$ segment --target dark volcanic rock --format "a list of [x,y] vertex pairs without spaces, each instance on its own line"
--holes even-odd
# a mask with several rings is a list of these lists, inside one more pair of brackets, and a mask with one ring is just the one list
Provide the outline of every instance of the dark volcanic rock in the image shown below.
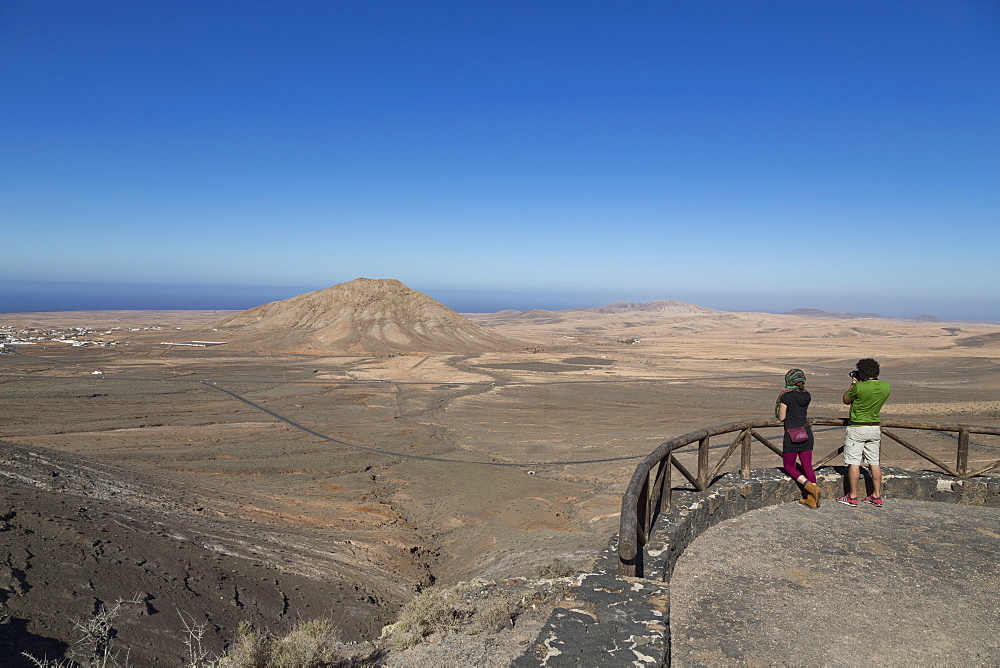
[[259,629],[284,634],[299,620],[328,616],[337,622],[346,641],[374,637],[401,605],[398,599],[339,574],[336,564],[322,562],[321,545],[309,545],[309,537],[228,517],[206,515],[204,501],[127,476],[128,472],[91,464],[73,455],[0,442],[2,486],[0,501],[0,666],[33,666],[21,653],[52,659],[67,657],[81,634],[73,625],[125,600],[113,622],[115,647],[135,665],[187,665],[186,626],[204,626],[203,646],[217,653],[233,638],[240,622],[250,622]]

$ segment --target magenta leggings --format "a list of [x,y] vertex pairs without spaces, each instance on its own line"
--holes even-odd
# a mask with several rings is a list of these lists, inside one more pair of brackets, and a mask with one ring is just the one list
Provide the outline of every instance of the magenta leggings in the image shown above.
[[[802,452],[784,452],[782,455],[783,463],[783,467],[786,473],[796,480],[800,475],[804,475],[809,482],[816,482],[816,476],[812,464],[812,450],[807,450]],[[797,457],[801,463],[801,467],[796,464]]]

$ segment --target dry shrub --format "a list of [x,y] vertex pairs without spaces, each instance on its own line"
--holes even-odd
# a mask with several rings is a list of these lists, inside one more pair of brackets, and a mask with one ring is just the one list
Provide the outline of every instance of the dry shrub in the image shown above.
[[58,659],[51,659],[45,658],[39,659],[27,652],[23,652],[22,656],[33,663],[38,668],[76,668],[79,664],[67,659],[62,660]]
[[318,619],[298,623],[290,633],[273,644],[271,664],[274,668],[324,668],[328,666],[343,666],[362,665],[356,662],[356,657],[345,656],[346,645],[340,641],[338,630],[330,619]]
[[267,668],[271,653],[271,645],[274,639],[270,635],[259,632],[253,625],[247,622],[242,622],[239,626],[233,643],[225,655],[217,661],[218,668]]
[[479,602],[475,614],[467,632],[471,634],[477,634],[487,632],[494,632],[513,626],[513,621],[519,611],[519,606],[510,593],[503,591],[493,593]]
[[432,588],[421,593],[408,603],[401,612],[398,621],[383,630],[383,636],[389,636],[393,649],[401,651],[414,646],[433,636],[459,631],[474,635],[486,632],[493,632],[512,625],[521,608],[521,604],[510,587],[491,582],[474,581],[460,584],[444,589]]
[[571,577],[576,574],[576,569],[559,558],[555,558],[549,564],[539,567],[537,573],[539,578],[544,579],[553,579]]
[[[381,652],[369,643],[346,643],[341,641],[337,625],[328,618],[298,622],[286,636],[278,638],[269,633],[259,631],[247,622],[241,623],[229,651],[219,657],[212,656],[202,645],[206,623],[196,623],[190,614],[179,613],[186,631],[185,643],[189,656],[188,666],[195,668],[349,668],[374,665],[381,657]],[[128,668],[132,667],[127,654],[122,658],[112,647],[115,630],[113,625],[125,607],[141,603],[137,595],[132,601],[119,600],[110,607],[103,606],[93,617],[75,622],[75,626],[80,636],[73,651],[74,659],[39,659],[26,653],[22,655],[39,668]]]
[[138,593],[131,599],[118,599],[109,607],[102,603],[92,617],[74,620],[73,624],[78,636],[71,651],[72,659],[39,659],[26,652],[21,655],[40,668],[68,668],[80,666],[84,668],[126,668],[130,665],[127,651],[124,658],[113,647],[116,630],[114,626],[120,616],[128,607],[143,604],[142,595]]
[[340,640],[339,631],[335,623],[328,619],[317,619],[299,622],[286,636],[279,638],[258,631],[249,624],[241,625],[231,649],[217,661],[218,668],[344,668],[373,665],[381,654],[372,645],[365,643],[345,643]]
[[404,606],[396,623],[386,627],[383,633],[390,633],[393,649],[402,650],[418,644],[434,633],[445,632],[459,628],[463,622],[473,615],[473,608],[466,604],[462,596],[462,585],[446,589],[431,588],[422,592]]

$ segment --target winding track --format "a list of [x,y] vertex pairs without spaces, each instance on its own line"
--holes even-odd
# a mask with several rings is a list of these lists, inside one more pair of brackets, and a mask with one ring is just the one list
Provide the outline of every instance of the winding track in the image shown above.
[[[594,459],[540,462],[509,462],[485,461],[417,455],[374,448],[338,439],[315,430],[261,405],[236,392],[217,385],[219,381],[173,378],[132,377],[113,377],[101,376],[101,382],[121,380],[141,381],[197,383],[221,392],[294,428],[326,441],[343,445],[361,450],[388,456],[443,463],[456,463],[498,467],[521,468],[532,468],[632,461],[644,458],[644,454]],[[763,377],[767,374],[747,374],[743,375],[712,376],[677,379],[645,379],[548,381],[545,385],[586,384],[657,383],[680,380],[696,381]],[[481,382],[466,382],[444,383],[440,381],[402,381],[373,379],[367,380],[344,379],[336,382],[346,384],[376,384],[391,383],[395,385],[485,385]],[[256,379],[248,378],[231,379],[238,383],[289,384],[329,384],[330,381],[302,379],[293,380],[261,377]],[[79,365],[79,362],[70,362],[16,351],[15,355],[45,362],[66,365]],[[45,380],[79,380],[78,376],[45,376]],[[24,375],[0,374],[0,378],[23,378]]]
[[220,387],[216,383],[201,380],[195,382],[220,391],[297,429],[324,440],[371,452],[390,456],[437,462],[472,464],[501,467],[513,467],[517,468],[599,463],[640,459],[644,455],[635,455],[619,457],[585,460],[525,463],[495,462],[433,457],[402,453],[373,448],[341,440],[318,432],[254,402],[230,390]]

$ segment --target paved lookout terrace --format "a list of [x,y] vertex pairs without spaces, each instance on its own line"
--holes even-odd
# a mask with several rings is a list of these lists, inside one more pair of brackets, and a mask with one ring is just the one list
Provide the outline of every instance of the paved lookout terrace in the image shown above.
[[[514,666],[646,666],[673,665],[912,664],[999,665],[1000,641],[994,629],[1000,628],[1000,566],[1000,477],[980,477],[963,481],[941,474],[884,468],[886,506],[880,509],[864,504],[855,509],[832,501],[843,492],[842,467],[829,467],[819,471],[825,502],[814,512],[800,505],[798,487],[777,469],[754,470],[746,481],[728,473],[706,493],[674,491],[672,508],[658,518],[652,538],[641,555],[641,577],[617,576],[617,545],[613,542],[601,553],[594,572],[583,577],[572,605],[556,609],[529,651]],[[697,536],[717,524],[716,528],[684,554]],[[674,647],[670,648],[672,611],[675,616]]]

